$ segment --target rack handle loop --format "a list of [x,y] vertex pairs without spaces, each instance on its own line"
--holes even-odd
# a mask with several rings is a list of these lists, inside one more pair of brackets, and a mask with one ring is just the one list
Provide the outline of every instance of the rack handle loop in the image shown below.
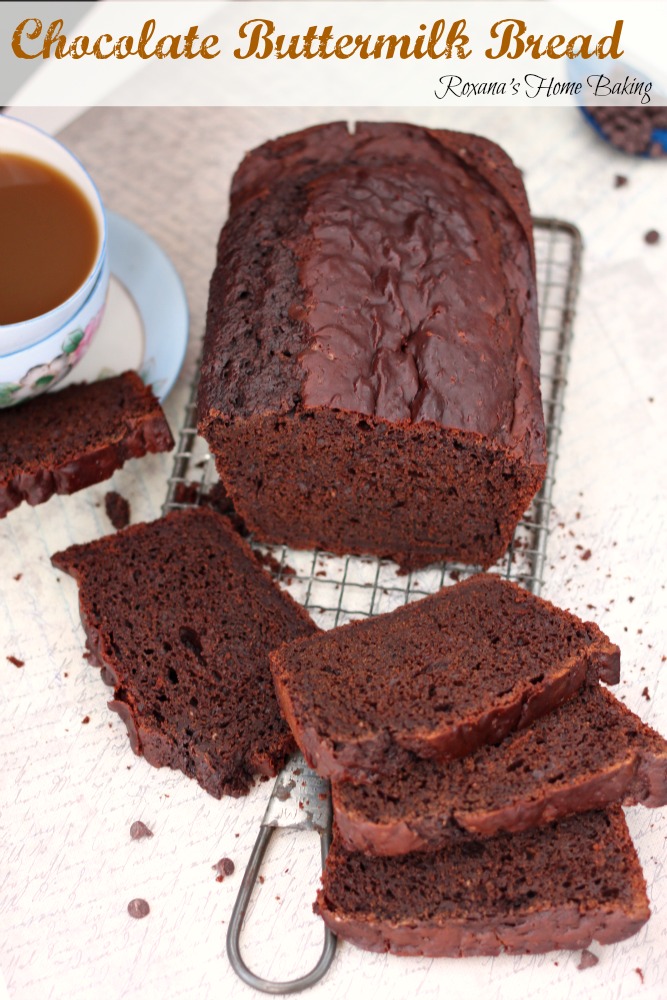
[[[336,937],[326,926],[324,930],[324,946],[318,962],[310,972],[298,978],[284,982],[276,982],[262,978],[251,971],[245,963],[240,950],[240,936],[254,886],[259,875],[264,856],[275,827],[266,825],[262,825],[249,860],[232,913],[226,941],[227,954],[232,967],[241,980],[254,989],[267,993],[278,995],[299,992],[314,985],[322,979],[328,970],[334,957],[336,948]],[[322,866],[324,864],[330,846],[331,836],[329,830],[320,831]]]

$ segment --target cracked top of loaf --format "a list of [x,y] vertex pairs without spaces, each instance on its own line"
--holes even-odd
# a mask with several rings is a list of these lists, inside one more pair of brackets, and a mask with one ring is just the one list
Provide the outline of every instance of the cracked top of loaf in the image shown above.
[[544,426],[539,388],[539,351],[531,219],[520,174],[504,151],[488,140],[463,133],[430,130],[407,124],[358,124],[352,133],[343,122],[311,128],[267,143],[247,155],[234,176],[229,219],[221,234],[216,269],[212,278],[198,414],[204,434],[209,421],[322,408],[348,410],[377,420],[406,423],[426,421],[480,435],[530,462],[544,462]]

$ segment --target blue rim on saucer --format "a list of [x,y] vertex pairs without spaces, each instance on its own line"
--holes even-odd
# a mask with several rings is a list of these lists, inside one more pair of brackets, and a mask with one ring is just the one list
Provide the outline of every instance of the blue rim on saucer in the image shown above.
[[109,258],[112,275],[122,284],[134,302],[143,322],[144,354],[138,369],[144,382],[151,385],[156,396],[163,402],[175,383],[183,363],[187,346],[189,327],[189,313],[186,295],[181,279],[173,264],[161,247],[141,228],[129,220],[111,211],[107,211],[109,239]]

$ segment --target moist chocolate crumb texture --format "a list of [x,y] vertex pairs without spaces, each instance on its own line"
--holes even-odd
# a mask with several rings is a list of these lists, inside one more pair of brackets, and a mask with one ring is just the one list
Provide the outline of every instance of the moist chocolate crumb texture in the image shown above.
[[358,124],[351,134],[344,123],[332,123],[282,137],[248,153],[233,179],[229,219],[220,236],[216,269],[212,275],[198,406],[199,427],[215,456],[218,470],[236,510],[257,538],[303,548],[390,556],[406,570],[448,558],[488,567],[505,551],[517,523],[544,479],[545,435],[539,384],[539,352],[534,254],[529,209],[520,174],[500,147],[478,136],[400,124]]
[[135,372],[126,372],[121,375],[87,384],[77,384],[0,411],[0,518],[24,501],[36,506],[56,494],[69,494],[109,478],[127,459],[170,450],[174,442],[163,412],[156,398]]
[[408,750],[422,758],[444,761],[466,756],[484,744],[497,742],[511,732],[524,727],[573,696],[591,676],[613,684],[619,681],[620,653],[595,624],[583,621],[497,576],[480,574],[396,611],[351,624],[281,647],[271,654],[271,667],[282,710],[307,761],[322,775],[338,780],[367,781],[387,773],[394,750]]
[[345,848],[380,855],[394,855],[423,850],[437,850],[467,834],[489,837],[501,831],[518,832],[568,815],[617,804],[657,807],[667,805],[667,742],[600,685],[586,683],[580,692],[562,706],[498,744],[484,746],[471,755],[445,764],[424,761],[402,750],[393,754],[391,770],[383,780],[359,786],[348,782],[333,783],[334,815]]
[[73,546],[52,556],[53,565],[73,576],[79,585],[80,610],[92,662],[101,668],[103,679],[115,688],[110,706],[125,721],[133,750],[154,765],[180,769],[216,797],[247,794],[256,775],[275,775],[295,745],[277,704],[268,663],[268,651],[284,642],[316,631],[308,613],[273,583],[225,518],[206,508],[176,511],[153,523],[139,524],[87,544]]
[[595,940],[602,944],[617,942],[637,932],[650,916],[645,881],[620,806],[604,812],[590,812],[519,834],[502,834],[486,840],[465,839],[441,851],[390,858],[374,858],[346,851],[336,835],[327,860],[315,909],[337,936],[368,950],[395,954],[457,957],[506,953],[540,953],[556,949],[585,949]]

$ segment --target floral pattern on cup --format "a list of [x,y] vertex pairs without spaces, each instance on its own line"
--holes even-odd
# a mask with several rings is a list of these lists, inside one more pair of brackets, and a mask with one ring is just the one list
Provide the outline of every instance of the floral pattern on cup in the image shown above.
[[36,396],[53,387],[63,379],[86,352],[95,333],[99,327],[104,313],[104,305],[83,329],[78,328],[68,333],[61,346],[61,353],[49,363],[34,366],[17,382],[0,382],[0,408],[11,406],[28,398]]

